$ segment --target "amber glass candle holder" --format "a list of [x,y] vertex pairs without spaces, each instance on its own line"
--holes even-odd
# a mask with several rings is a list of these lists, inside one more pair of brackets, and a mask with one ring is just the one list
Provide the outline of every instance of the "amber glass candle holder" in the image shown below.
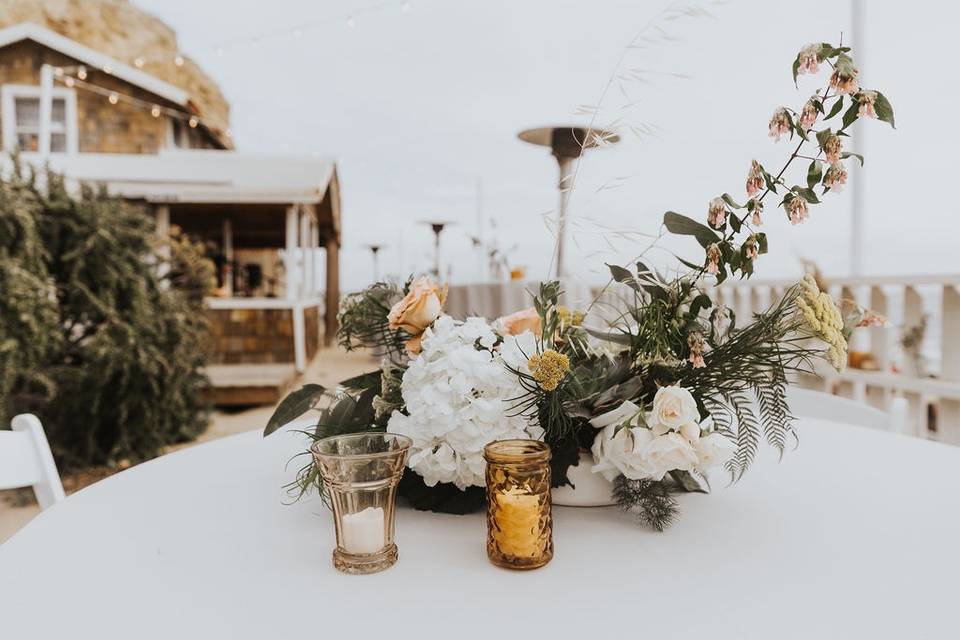
[[387,569],[397,561],[398,553],[394,538],[396,492],[412,441],[405,436],[387,433],[362,433],[325,438],[313,443],[311,451],[318,466],[333,513],[336,532],[336,547],[333,552],[333,564],[340,571],[353,574],[370,574]]
[[488,526],[487,551],[490,561],[497,566],[513,569],[533,569],[546,565],[553,556],[551,498],[550,448],[546,443],[532,440],[500,440],[485,446],[487,500],[488,504],[487,520]]

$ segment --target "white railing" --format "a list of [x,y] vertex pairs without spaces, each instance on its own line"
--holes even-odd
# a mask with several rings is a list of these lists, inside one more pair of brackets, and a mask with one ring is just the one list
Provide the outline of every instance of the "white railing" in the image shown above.
[[[960,275],[943,276],[905,276],[842,278],[829,278],[829,291],[835,299],[849,299],[886,317],[887,325],[857,330],[851,338],[850,350],[870,353],[879,366],[873,371],[849,368],[845,372],[819,371],[823,379],[811,378],[797,381],[805,386],[821,388],[887,410],[895,397],[906,397],[910,406],[910,430],[918,436],[960,445]],[[766,308],[795,281],[748,280],[723,283],[716,291],[717,300],[734,310],[740,320]],[[920,357],[916,359],[905,352],[901,340],[905,330],[920,324],[926,317],[926,330],[918,350]]]

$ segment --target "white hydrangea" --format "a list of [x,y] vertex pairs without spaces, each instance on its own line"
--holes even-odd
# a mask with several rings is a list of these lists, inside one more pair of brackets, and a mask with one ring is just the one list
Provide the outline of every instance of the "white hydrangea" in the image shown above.
[[[502,356],[490,352],[498,337],[483,318],[470,318],[460,323],[447,316],[441,316],[424,334],[421,353],[413,360],[403,376],[401,392],[408,415],[395,411],[389,420],[388,431],[408,436],[413,440],[408,466],[422,476],[426,484],[452,483],[461,489],[471,486],[483,486],[485,466],[482,454],[485,445],[494,440],[537,437],[542,433],[538,427],[531,427],[525,417],[514,415],[513,402],[522,392],[517,376],[509,371]],[[517,343],[520,339],[533,346],[531,335],[505,339],[503,347],[510,365],[516,367],[521,358]]]

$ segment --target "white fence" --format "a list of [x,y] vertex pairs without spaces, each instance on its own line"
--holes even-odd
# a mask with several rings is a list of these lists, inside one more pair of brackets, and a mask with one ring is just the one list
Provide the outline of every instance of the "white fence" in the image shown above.
[[[857,330],[851,340],[851,350],[871,353],[877,361],[879,370],[869,371],[849,368],[841,374],[824,369],[822,379],[811,378],[798,381],[805,386],[816,387],[885,409],[894,397],[905,397],[910,405],[910,429],[918,436],[960,445],[960,275],[947,276],[897,276],[830,279],[829,290],[835,299],[850,299],[887,317],[886,326]],[[763,310],[794,282],[750,280],[724,283],[717,291],[718,300],[734,310],[739,318],[749,318],[752,313]],[[904,351],[901,340],[905,330],[918,326],[926,318],[926,330],[919,348],[919,362]]]

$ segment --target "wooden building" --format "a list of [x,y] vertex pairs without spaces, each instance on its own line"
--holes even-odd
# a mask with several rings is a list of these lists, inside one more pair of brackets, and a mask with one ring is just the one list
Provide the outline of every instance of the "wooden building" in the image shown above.
[[[212,369],[227,387],[233,387],[239,370],[244,381],[257,364],[270,380],[286,379],[303,370],[325,336],[329,340],[335,334],[339,292],[340,193],[336,166],[332,161],[315,156],[250,154],[234,151],[227,127],[205,117],[201,100],[194,100],[186,90],[43,26],[27,22],[0,29],[0,144],[6,152],[19,151],[23,160],[37,164],[46,163],[72,181],[103,183],[111,193],[148,207],[156,217],[158,233],[165,234],[173,224],[214,248],[219,280],[218,295],[207,300],[213,327]],[[283,381],[268,385],[276,390],[249,398],[251,402],[269,401]],[[240,385],[238,401],[256,385]]]

